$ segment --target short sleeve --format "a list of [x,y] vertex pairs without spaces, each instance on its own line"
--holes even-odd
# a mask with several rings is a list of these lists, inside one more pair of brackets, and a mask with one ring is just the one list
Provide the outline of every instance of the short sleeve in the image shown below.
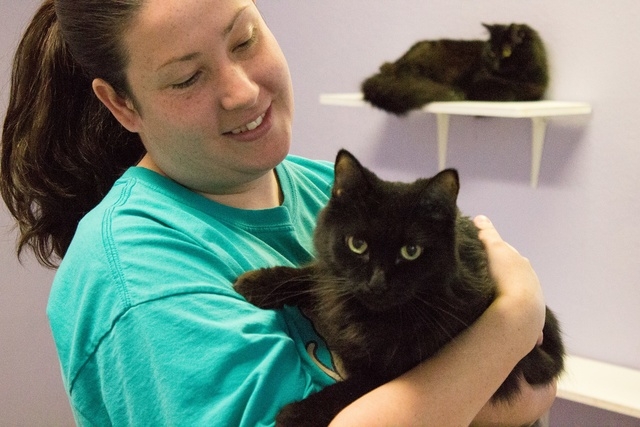
[[[111,333],[107,335],[78,377],[72,391],[82,396],[92,396],[81,389],[101,382],[106,393],[104,397],[105,411],[114,425],[206,425],[271,426],[280,407],[320,389],[303,365],[293,340],[286,334],[286,326],[279,312],[258,309],[239,299],[213,294],[184,294],[156,300],[132,307],[118,319]],[[80,413],[83,407],[95,409],[95,402],[75,402]]]

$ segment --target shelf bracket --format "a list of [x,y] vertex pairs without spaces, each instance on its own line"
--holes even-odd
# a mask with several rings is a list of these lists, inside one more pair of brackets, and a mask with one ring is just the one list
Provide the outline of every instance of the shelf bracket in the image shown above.
[[532,140],[531,163],[531,173],[530,184],[532,188],[537,188],[541,162],[547,123],[547,117],[541,116],[539,117],[531,117],[532,127]]
[[[537,117],[531,117],[532,131],[531,160],[531,165],[530,184],[532,188],[537,188],[545,136],[548,117],[541,116]],[[445,113],[436,113],[438,140],[438,159],[439,171],[446,168],[447,151],[450,115]]]
[[436,115],[437,121],[438,143],[438,148],[439,170],[443,170],[446,166],[447,149],[448,139],[449,122],[450,114],[438,113]]

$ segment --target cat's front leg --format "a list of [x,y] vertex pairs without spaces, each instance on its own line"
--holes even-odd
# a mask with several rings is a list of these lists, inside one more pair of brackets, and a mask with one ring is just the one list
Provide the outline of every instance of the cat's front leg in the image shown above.
[[498,77],[488,76],[475,80],[467,92],[468,100],[489,101],[513,101],[518,100],[517,84]]
[[303,268],[281,267],[265,268],[246,272],[237,279],[233,288],[251,303],[261,308],[270,309],[276,309],[281,308],[285,305],[304,307],[312,296],[309,291],[315,278],[313,266]]

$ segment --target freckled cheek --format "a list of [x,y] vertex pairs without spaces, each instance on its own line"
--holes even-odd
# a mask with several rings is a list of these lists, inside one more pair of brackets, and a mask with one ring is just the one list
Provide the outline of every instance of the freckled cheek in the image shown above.
[[275,42],[264,51],[268,53],[257,67],[261,74],[266,86],[274,93],[278,93],[288,98],[292,98],[292,92],[290,72],[285,58],[279,47]]
[[187,132],[192,132],[197,129],[206,128],[215,128],[217,121],[216,111],[212,99],[189,99],[185,101],[164,100],[158,104],[154,115],[159,126],[171,128],[173,127],[178,131],[183,130]]

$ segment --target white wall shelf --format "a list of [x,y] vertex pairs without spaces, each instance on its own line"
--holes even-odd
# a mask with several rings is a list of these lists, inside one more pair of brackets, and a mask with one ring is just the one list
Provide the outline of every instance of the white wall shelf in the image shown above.
[[[446,165],[449,123],[449,115],[459,115],[512,118],[530,118],[532,123],[531,168],[530,183],[533,188],[537,187],[547,122],[550,117],[558,116],[581,115],[591,114],[591,107],[588,103],[557,101],[503,102],[461,101],[459,102],[436,102],[428,104],[421,111],[436,114],[438,135],[439,169],[444,169]],[[371,105],[364,100],[361,93],[320,94],[320,103],[328,105],[364,107]]]
[[565,361],[566,368],[558,383],[558,390],[557,397],[637,418],[640,418],[640,371],[571,355]]

